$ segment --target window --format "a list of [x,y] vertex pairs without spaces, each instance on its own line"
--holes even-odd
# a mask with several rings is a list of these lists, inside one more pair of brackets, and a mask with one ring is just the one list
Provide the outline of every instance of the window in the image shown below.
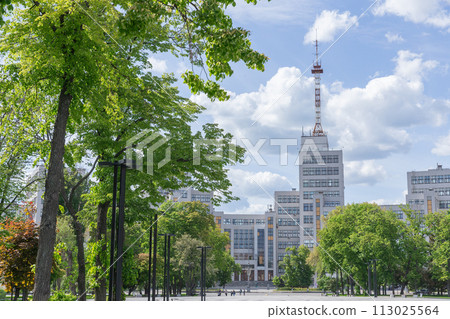
[[324,203],[324,207],[335,207],[340,206],[340,202],[338,201],[325,201]]
[[439,209],[446,209],[450,208],[450,201],[448,200],[444,200],[446,201],[439,201]]
[[393,212],[397,215],[397,218],[402,220],[403,218],[403,211],[399,210],[401,211],[397,211]]
[[304,211],[313,211],[313,205],[314,207],[313,203],[304,203],[303,208]]
[[322,194],[326,197],[339,197],[340,195],[339,191],[327,191],[329,192],[325,192]]
[[313,224],[314,217],[311,215],[304,215],[303,218],[303,223],[306,224]]
[[289,218],[279,218],[278,221],[278,225],[281,226],[296,226],[300,224],[300,220],[299,218],[295,219]]
[[232,221],[234,226],[235,225],[250,225],[254,224],[254,220],[252,219],[234,219]]
[[315,179],[311,180],[303,180],[303,187],[339,187],[339,180],[337,179]]
[[313,199],[314,193],[314,191],[307,191],[303,192],[303,199]]
[[281,238],[298,238],[300,237],[300,233],[299,230],[278,230],[278,237]]
[[280,203],[299,203],[299,196],[291,195],[279,195],[277,198],[277,202]]
[[285,249],[291,247],[296,247],[300,244],[299,243],[298,241],[288,241],[284,242],[279,242],[278,245],[278,249]]
[[210,195],[192,195],[191,200],[194,201],[206,202],[210,202],[210,198],[211,199]]
[[304,240],[304,245],[309,248],[313,248],[315,243],[314,240]]
[[253,249],[254,245],[254,237],[253,230],[251,229],[235,229],[234,232],[234,249]]
[[299,213],[299,208],[297,207],[279,207],[278,210],[278,214],[281,215],[298,215]]
[[[333,163],[339,163],[339,159],[338,155],[322,155],[322,161],[328,164]],[[303,164],[317,164],[317,159],[312,155],[310,154],[308,154],[304,156],[303,160]]]
[[231,219],[229,218],[224,218],[223,220],[223,224],[229,225],[230,223],[231,225]]
[[304,176],[319,175],[339,175],[339,168],[337,167],[306,167],[302,170]]
[[265,224],[265,220],[263,219],[256,219],[256,223],[257,225],[261,225]]
[[303,235],[306,236],[313,236],[314,234],[314,229],[311,227],[307,227],[303,228]]

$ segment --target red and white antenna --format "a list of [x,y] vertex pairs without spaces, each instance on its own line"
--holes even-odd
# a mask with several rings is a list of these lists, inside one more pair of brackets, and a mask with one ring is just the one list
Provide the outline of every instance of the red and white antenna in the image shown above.
[[321,122],[321,108],[320,85],[320,76],[323,72],[319,59],[318,48],[318,42],[316,36],[315,46],[316,44],[316,58],[313,67],[311,71],[314,76],[315,80],[315,117],[316,121],[312,135],[315,136],[324,136],[325,134],[322,127]]

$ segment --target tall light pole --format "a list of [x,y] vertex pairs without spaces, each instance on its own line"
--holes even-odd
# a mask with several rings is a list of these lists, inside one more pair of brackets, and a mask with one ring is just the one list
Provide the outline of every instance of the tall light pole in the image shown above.
[[201,249],[201,270],[200,289],[201,301],[206,301],[206,250],[212,247],[208,246],[199,246],[198,249]]
[[160,236],[164,236],[164,275],[163,296],[163,300],[165,301],[169,301],[170,295],[170,237],[176,236],[173,234],[165,233],[163,234],[159,234]]
[[[120,301],[123,283],[122,279],[123,257],[123,249],[125,233],[124,228],[124,218],[126,178],[126,168],[134,168],[134,161],[123,159],[123,160],[112,162],[99,162],[99,166],[114,166],[113,195],[112,213],[111,236],[110,266],[109,293],[108,300],[112,301],[113,300]],[[117,175],[118,166],[120,169],[120,174],[119,205],[119,213],[116,227],[116,213]],[[115,250],[116,233],[117,235],[117,251],[116,255],[117,259],[115,262]],[[111,297],[114,293],[114,298]],[[114,267],[116,271],[114,273]]]

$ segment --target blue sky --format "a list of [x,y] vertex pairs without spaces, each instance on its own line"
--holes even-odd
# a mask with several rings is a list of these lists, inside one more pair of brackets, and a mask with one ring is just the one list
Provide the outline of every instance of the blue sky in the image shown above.
[[[231,93],[231,99],[226,102],[209,102],[205,96],[192,96],[193,100],[205,106],[207,110],[200,120],[218,123],[233,134],[241,145],[262,145],[259,150],[260,160],[249,154],[245,165],[229,168],[234,192],[242,200],[217,208],[226,212],[263,212],[273,201],[266,193],[273,195],[273,190],[287,190],[298,187],[298,168],[294,164],[300,144],[288,146],[288,163],[284,166],[280,146],[270,145],[270,139],[300,139],[302,128],[308,132],[314,125],[314,83],[309,69],[314,58],[313,42],[317,30],[320,52],[325,52],[321,59],[324,72],[322,79],[322,124],[328,135],[331,149],[343,149],[345,168],[345,198],[347,203],[368,201],[383,204],[404,202],[407,171],[434,168],[437,163],[450,168],[450,130],[449,125],[450,103],[450,0],[379,0],[361,16],[374,2],[365,0],[353,1],[338,1],[272,0],[255,6],[239,1],[237,6],[228,10],[236,25],[250,30],[253,47],[270,58],[265,72],[248,70],[240,62],[234,66],[235,74],[223,82],[223,87]],[[155,71],[179,73],[186,68],[187,62],[164,56],[154,56],[151,62]]]

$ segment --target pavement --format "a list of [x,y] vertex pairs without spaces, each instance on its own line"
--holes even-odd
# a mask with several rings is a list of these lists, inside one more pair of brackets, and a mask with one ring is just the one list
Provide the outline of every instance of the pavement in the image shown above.
[[[296,292],[277,292],[273,290],[266,290],[260,289],[251,291],[250,293],[246,292],[245,297],[243,294],[239,295],[239,291],[236,291],[236,296],[231,296],[229,289],[227,297],[223,292],[220,297],[216,292],[206,293],[206,301],[370,301],[375,300],[371,297],[331,296],[325,296],[320,293]],[[448,299],[438,298],[412,298],[414,297],[402,298],[399,296],[392,298],[387,296],[376,297],[376,300],[385,301],[404,301],[435,300],[448,301]],[[175,297],[170,297],[170,300],[177,301],[200,301],[200,296],[183,296]],[[126,301],[147,301],[147,297],[127,297]],[[163,297],[157,297],[156,301],[163,301]]]

